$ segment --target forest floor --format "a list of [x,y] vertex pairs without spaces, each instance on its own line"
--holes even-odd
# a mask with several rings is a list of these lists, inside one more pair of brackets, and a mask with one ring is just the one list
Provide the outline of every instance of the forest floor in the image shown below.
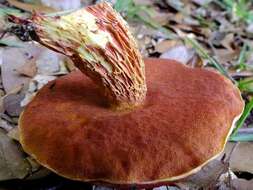
[[[117,0],[112,2],[115,8],[128,22],[137,40],[143,57],[157,57],[177,60],[191,67],[213,67],[231,80],[240,90],[246,106],[243,114],[238,122],[231,136],[224,152],[221,156],[203,168],[200,172],[173,186],[163,186],[155,190],[217,189],[222,190],[233,189],[248,190],[253,189],[253,135],[253,52],[253,1],[247,0],[146,0]],[[68,73],[75,69],[72,62],[67,58],[31,41],[27,30],[8,21],[8,15],[13,15],[25,18],[29,17],[33,10],[46,13],[50,13],[62,10],[74,9],[92,4],[96,2],[91,0],[58,1],[50,0],[0,0],[0,65],[1,69],[0,86],[0,190],[25,189],[55,190],[70,189],[110,189],[105,187],[93,186],[64,179],[51,173],[23,152],[19,143],[18,119],[21,112],[40,88],[48,82]]]

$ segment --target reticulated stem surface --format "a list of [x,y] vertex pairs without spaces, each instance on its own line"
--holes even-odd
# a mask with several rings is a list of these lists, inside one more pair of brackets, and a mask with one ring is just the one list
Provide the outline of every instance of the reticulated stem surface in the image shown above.
[[36,34],[40,43],[56,51],[64,54],[70,57],[73,61],[77,68],[90,77],[100,88],[108,100],[110,105],[118,109],[122,109],[136,106],[142,104],[145,98],[146,94],[145,70],[143,61],[134,39],[130,32],[127,24],[117,12],[107,3],[102,3],[58,17],[52,17],[36,14],[32,17]]

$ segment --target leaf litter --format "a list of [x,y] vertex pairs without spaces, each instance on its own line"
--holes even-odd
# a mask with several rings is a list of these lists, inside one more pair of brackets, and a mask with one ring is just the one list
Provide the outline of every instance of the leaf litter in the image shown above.
[[[246,108],[230,139],[232,142],[228,143],[224,152],[221,156],[210,163],[199,172],[191,176],[184,181],[173,186],[161,186],[154,190],[203,189],[252,189],[253,185],[252,145],[253,137],[253,115],[252,111],[253,75],[253,15],[252,11],[253,5],[252,1],[242,0],[235,1],[229,0],[187,0],[165,1],[147,0],[131,0],[119,1],[111,1],[116,9],[127,19],[136,38],[143,56],[166,58],[179,60],[183,63],[192,67],[213,67],[231,80],[239,87],[246,102]],[[11,14],[28,17],[33,10],[38,10],[46,13],[58,10],[65,10],[74,9],[94,3],[96,1],[88,1],[76,0],[69,4],[70,1],[38,0],[21,1],[15,0],[9,0],[0,5],[0,63],[1,67],[0,90],[0,151],[0,181],[12,179],[33,179],[42,178],[50,173],[23,152],[18,143],[19,139],[17,121],[23,107],[29,103],[39,89],[48,82],[75,69],[72,62],[67,58],[29,41],[29,36],[24,35],[25,29],[18,28],[7,20],[7,15]],[[65,179],[60,179],[59,183],[44,189],[62,189]],[[94,185],[93,189],[100,190],[109,190],[109,188]],[[248,178],[241,178],[243,172],[247,174]],[[74,181],[71,189],[76,189]],[[19,38],[15,38],[15,33]]]

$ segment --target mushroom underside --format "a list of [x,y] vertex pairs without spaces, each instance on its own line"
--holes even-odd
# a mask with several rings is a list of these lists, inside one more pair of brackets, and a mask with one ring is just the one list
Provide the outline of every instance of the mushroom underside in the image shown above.
[[171,60],[153,59],[145,59],[147,85],[148,89],[147,95],[144,105],[129,111],[115,111],[106,107],[106,100],[98,91],[97,87],[84,75],[80,71],[76,71],[52,81],[43,87],[23,112],[19,122],[21,137],[21,143],[25,151],[33,156],[38,162],[65,177],[77,180],[124,185],[138,184],[142,185],[169,182],[181,179],[197,171],[206,163],[221,153],[235,121],[241,113],[244,105],[238,89],[229,81],[218,73],[202,69],[193,69]]

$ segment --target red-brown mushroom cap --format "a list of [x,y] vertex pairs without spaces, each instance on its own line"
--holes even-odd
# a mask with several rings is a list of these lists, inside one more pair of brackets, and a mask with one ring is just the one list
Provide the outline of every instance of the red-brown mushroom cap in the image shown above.
[[145,59],[148,92],[144,105],[129,112],[119,112],[111,110],[106,107],[106,99],[98,93],[96,86],[80,72],[75,72],[51,82],[41,89],[34,99],[26,108],[20,120],[21,143],[26,152],[34,156],[41,164],[66,177],[73,179],[85,181],[103,181],[115,184],[139,184],[163,182],[175,180],[185,177],[194,172],[222,151],[236,119],[242,113],[243,105],[238,89],[229,81],[219,74],[203,69],[192,69],[184,66],[174,61],[157,59]]
[[[108,183],[116,185],[130,185],[134,184],[141,185],[165,183],[181,179],[199,170],[205,164],[222,152],[234,124],[242,112],[244,104],[239,91],[228,79],[215,72],[202,69],[195,69],[189,68],[175,61],[160,59],[145,59],[146,80],[144,74],[144,65],[137,50],[123,49],[120,55],[116,53],[122,60],[118,66],[117,61],[110,59],[106,61],[114,68],[132,66],[119,72],[99,73],[94,75],[99,64],[92,62],[86,63],[86,58],[82,61],[74,49],[67,50],[72,53],[70,57],[74,60],[78,60],[77,66],[82,72],[76,71],[66,76],[61,77],[49,83],[41,89],[32,101],[25,109],[19,121],[21,143],[25,151],[36,159],[42,165],[67,178],[83,181]],[[40,42],[52,48],[57,49],[52,42],[53,38],[47,41],[44,33],[39,32]],[[104,92],[100,94],[103,76],[109,76],[110,80],[114,82],[111,86],[103,86]],[[118,94],[110,90],[117,84],[123,84],[123,91]],[[124,87],[124,77],[126,73],[129,79]],[[98,56],[105,55],[109,50],[105,49],[105,53],[98,52]],[[129,59],[128,55],[134,55],[137,61]],[[115,103],[112,108],[108,106],[108,101]],[[87,69],[92,63],[95,71]],[[93,81],[81,73],[86,73]],[[116,104],[121,109],[114,109]],[[138,86],[137,90],[131,87]],[[64,46],[62,48],[57,50],[61,52]]]

